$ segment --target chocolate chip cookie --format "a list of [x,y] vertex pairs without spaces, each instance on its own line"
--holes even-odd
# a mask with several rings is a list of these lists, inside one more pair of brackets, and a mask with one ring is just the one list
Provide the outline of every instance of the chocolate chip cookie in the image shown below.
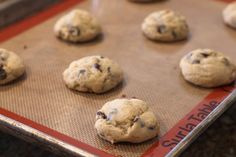
[[139,143],[150,139],[156,137],[159,133],[159,124],[156,117],[153,112],[150,111],[147,103],[141,100],[137,99],[128,99],[122,98],[124,99],[116,99],[112,101],[108,102],[97,112],[96,117],[95,127],[99,136],[104,139],[112,143],[122,142]]
[[58,37],[66,41],[73,42],[83,42],[92,40],[98,36],[101,32],[101,27],[95,17],[94,17],[89,13],[86,11],[77,9],[70,12],[70,13],[60,18],[56,23],[54,27],[54,31],[57,37]]
[[222,54],[222,53],[209,49],[198,49],[189,53],[182,58],[180,62],[180,67],[183,75],[186,80],[196,85],[204,87],[215,87],[224,85],[228,84],[232,82],[236,79],[236,67],[230,59]]
[[223,18],[225,23],[230,26],[234,28],[236,28],[236,2],[233,2],[229,4],[223,11]]
[[6,84],[16,79],[21,76],[24,72],[25,71],[25,67],[21,58],[13,52],[9,51],[5,49],[0,48],[0,85]]
[[123,79],[123,72],[121,68],[118,64],[111,60],[105,57],[101,56],[88,56],[72,62],[66,70],[64,71],[63,76],[65,82],[68,88],[70,88],[81,92],[85,92],[102,93],[107,91],[113,88],[119,84]]
[[170,42],[182,40],[187,38],[189,33],[189,28],[186,21],[185,17],[174,12],[170,10],[162,10],[160,11],[154,12],[147,16],[144,21],[142,25],[142,30],[145,36],[150,39],[152,40],[166,42]]

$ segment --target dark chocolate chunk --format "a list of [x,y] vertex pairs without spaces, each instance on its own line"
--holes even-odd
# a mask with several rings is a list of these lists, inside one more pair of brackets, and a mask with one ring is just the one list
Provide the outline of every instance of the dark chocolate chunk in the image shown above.
[[192,63],[193,64],[200,64],[200,60],[196,59],[197,60],[193,60]]
[[97,63],[95,63],[94,66],[95,68],[101,72],[102,72],[101,67],[101,65]]
[[154,130],[156,126],[149,126],[148,129],[153,130]]
[[122,94],[121,97],[124,98],[127,96],[124,94]]
[[159,25],[157,28],[158,33],[162,34],[163,33],[166,31],[166,26],[164,25]]
[[100,117],[103,117],[101,118],[106,119],[108,117],[105,115],[106,114],[100,111],[99,110],[96,114]]
[[211,55],[206,53],[201,53],[201,55],[205,58],[206,58]]
[[87,71],[85,69],[81,69],[79,72],[79,73],[83,74]]
[[78,27],[70,26],[68,29],[70,34],[74,35],[75,36],[79,36],[80,34],[80,29]]
[[0,65],[0,80],[3,80],[7,78],[7,74],[5,70],[3,69],[3,65]]

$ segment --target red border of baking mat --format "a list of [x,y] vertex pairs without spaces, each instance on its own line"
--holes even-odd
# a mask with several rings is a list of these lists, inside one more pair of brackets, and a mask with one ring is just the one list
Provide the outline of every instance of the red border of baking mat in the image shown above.
[[235,1],[236,0],[219,0],[217,1],[222,1],[228,3]]
[[[195,127],[212,111],[220,104],[220,102],[230,94],[235,87],[230,86],[225,87],[216,89],[212,92],[206,97],[189,113],[181,120],[171,129],[157,142],[152,145],[141,157],[163,157],[189,133]],[[83,0],[63,0],[63,1],[54,5],[46,10],[41,12],[22,21],[12,25],[0,31],[0,42],[5,41],[45,21],[51,17],[69,8],[82,1]],[[0,114],[5,116],[31,127],[55,138],[82,149],[90,153],[104,157],[113,157],[113,155],[89,145],[47,127],[28,119],[0,107]],[[230,0],[221,0],[228,2]]]

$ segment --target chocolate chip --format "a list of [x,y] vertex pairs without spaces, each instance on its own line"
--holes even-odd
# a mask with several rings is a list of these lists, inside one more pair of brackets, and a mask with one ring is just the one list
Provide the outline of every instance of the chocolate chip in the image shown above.
[[103,57],[105,56],[100,56],[101,59],[105,58]]
[[166,26],[164,25],[159,25],[157,28],[158,33],[162,34],[163,33],[166,31]]
[[193,64],[200,64],[200,60],[196,59],[197,60],[193,60],[192,63]]
[[124,94],[122,94],[121,97],[124,98],[127,96]]
[[108,67],[107,70],[109,74],[111,71],[111,67]]
[[206,53],[201,53],[201,55],[205,58],[206,58],[211,55]]
[[102,66],[97,63],[95,63],[94,66],[95,68],[101,72],[102,72],[101,67]]
[[153,130],[155,129],[155,126],[152,126],[148,127],[148,129]]
[[134,96],[131,98],[136,99],[136,97]]
[[70,29],[68,30],[71,35],[75,36],[79,36],[80,34],[80,29],[77,27],[71,26],[67,29]]
[[5,70],[3,69],[3,65],[0,65],[0,80],[3,80],[7,78],[7,74]]
[[105,115],[106,114],[100,111],[99,110],[96,114],[100,117],[103,117],[101,118],[106,119],[108,117]]
[[86,72],[86,70],[84,69],[82,69],[78,72],[82,74]]
[[26,44],[25,46],[24,44],[23,49],[27,49],[28,48]]
[[84,69],[83,69],[79,70],[78,78],[79,76],[80,78],[80,75],[85,73],[87,71]]
[[177,35],[175,31],[172,31],[172,35],[175,40],[177,37]]

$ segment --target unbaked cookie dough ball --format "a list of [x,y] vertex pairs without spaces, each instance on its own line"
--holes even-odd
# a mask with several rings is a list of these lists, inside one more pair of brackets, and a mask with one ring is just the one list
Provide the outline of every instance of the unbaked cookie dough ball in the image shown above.
[[152,40],[166,42],[170,42],[182,40],[187,38],[189,34],[189,28],[186,21],[185,17],[174,12],[170,10],[162,10],[160,11],[154,12],[147,16],[144,21],[142,25],[142,30],[143,32],[146,37]]
[[77,10],[72,10],[71,12],[64,16],[59,19],[56,23],[54,27],[54,31],[57,37],[58,37],[66,41],[73,42],[84,42],[92,40],[98,36],[101,32],[101,27],[97,20],[89,13],[87,11],[76,9]]
[[123,72],[121,68],[118,64],[111,60],[105,57],[101,56],[88,56],[72,62],[66,70],[64,71],[63,76],[65,83],[66,84],[68,88],[76,90],[81,92],[85,92],[102,93],[107,91],[113,88],[119,84],[123,79]]
[[112,143],[122,142],[139,143],[150,139],[156,137],[159,133],[159,124],[157,119],[153,112],[149,110],[147,103],[141,100],[137,99],[117,99],[108,102],[97,112],[96,117],[95,127],[99,136],[104,139]]
[[236,28],[236,2],[233,2],[229,4],[223,11],[223,18],[225,23],[230,26],[234,28]]
[[22,60],[18,55],[13,52],[9,51],[5,49],[0,48],[0,85],[6,84],[20,77],[25,71],[25,67]]
[[232,83],[236,78],[236,67],[229,58],[225,56],[221,53],[210,49],[198,49],[189,53],[182,58],[180,62],[180,67],[183,75],[185,79],[186,80],[196,85],[203,87],[215,87],[224,85]]

